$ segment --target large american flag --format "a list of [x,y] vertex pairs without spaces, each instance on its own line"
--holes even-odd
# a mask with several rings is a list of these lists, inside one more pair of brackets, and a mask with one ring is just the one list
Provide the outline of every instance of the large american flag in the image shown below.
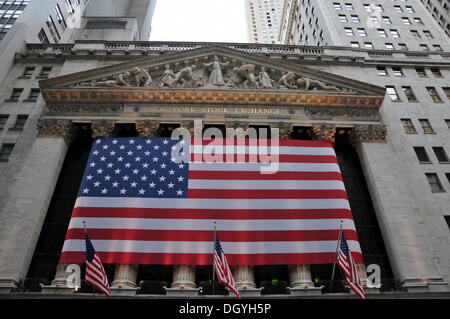
[[85,235],[86,257],[86,267],[85,282],[97,289],[104,294],[109,296],[110,290],[108,280],[103,266],[101,261],[99,257],[96,253],[94,248],[86,232]]
[[[243,141],[223,139],[202,140],[196,139],[140,138],[99,138],[94,141],[70,222],[60,259],[60,263],[76,263],[84,261],[83,232],[83,220],[89,227],[90,235],[98,253],[104,263],[141,264],[173,264],[212,265],[213,259],[211,251],[215,221],[230,265],[306,264],[333,263],[341,221],[356,262],[362,262],[362,256],[348,200],[332,143],[327,141],[278,140],[279,146],[271,152],[280,156],[271,158],[279,166],[277,173],[261,174],[261,168],[269,165],[262,156],[256,156],[259,150],[252,138]],[[201,152],[207,153],[214,148],[215,162],[210,162]],[[174,157],[172,152],[185,157],[182,163]]]
[[220,242],[216,234],[215,239],[214,264],[215,269],[219,280],[222,284],[229,288],[239,299],[240,296],[231,271],[229,267],[228,262],[220,243]]
[[345,274],[347,283],[350,287],[361,299],[365,299],[365,294],[363,286],[361,282],[359,272],[352,255],[352,253],[349,248],[344,234],[342,233],[339,245],[338,258],[337,256],[338,263]]

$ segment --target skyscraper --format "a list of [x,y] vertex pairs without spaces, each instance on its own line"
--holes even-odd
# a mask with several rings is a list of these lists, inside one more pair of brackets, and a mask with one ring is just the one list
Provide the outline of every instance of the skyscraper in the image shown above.
[[280,28],[283,8],[285,0],[246,0],[247,23],[248,29],[248,38],[249,42],[263,43],[267,43],[271,44],[278,43],[278,36]]

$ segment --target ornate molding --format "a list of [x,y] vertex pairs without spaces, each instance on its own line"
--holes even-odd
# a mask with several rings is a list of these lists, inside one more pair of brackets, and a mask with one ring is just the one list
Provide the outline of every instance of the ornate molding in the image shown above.
[[92,136],[94,139],[100,137],[111,137],[115,126],[115,121],[109,120],[97,120],[99,121],[94,121],[91,123],[92,133],[93,131]]
[[354,128],[350,133],[350,140],[354,146],[355,145],[361,143],[386,143],[386,125],[380,125],[359,125]]
[[312,127],[313,139],[318,140],[329,140],[333,142],[335,140],[334,136],[336,132],[336,126],[333,124],[313,124]]
[[282,139],[289,139],[291,136],[293,132],[293,124],[284,122],[279,122],[278,124],[279,134],[279,138]]
[[124,107],[123,104],[119,104],[109,103],[105,104],[93,103],[66,103],[62,102],[60,103],[48,103],[47,108],[50,113],[118,113],[122,112]]
[[68,141],[72,138],[73,134],[73,128],[71,120],[55,119],[39,119],[37,126],[38,133],[37,137],[62,137]]
[[330,120],[339,117],[350,118],[353,120],[368,120],[366,121],[380,120],[379,110],[375,109],[367,109],[345,108],[321,107],[319,108],[305,108],[305,113],[313,119],[325,119]]
[[137,121],[136,122],[136,129],[141,137],[145,136],[148,137],[152,137],[156,136],[159,128],[160,122],[155,120],[139,120]]

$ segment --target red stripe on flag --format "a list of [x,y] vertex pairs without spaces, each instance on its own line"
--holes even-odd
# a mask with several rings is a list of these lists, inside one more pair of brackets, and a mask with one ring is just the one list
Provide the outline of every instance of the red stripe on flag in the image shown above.
[[244,190],[236,189],[219,189],[215,190],[203,189],[188,189],[188,198],[204,198],[227,199],[265,199],[269,198],[276,199],[347,199],[346,192],[343,190],[292,190],[288,189],[278,190],[256,190],[242,189]]
[[[214,233],[213,231],[197,231],[179,230],[175,231],[165,230],[146,230],[124,229],[103,229],[89,228],[89,237],[94,240],[132,240],[155,241],[210,241]],[[229,242],[247,242],[270,241],[333,241],[338,235],[340,230],[316,230],[290,231],[287,230],[283,231],[220,231],[222,241]],[[84,239],[84,230],[80,228],[72,228],[67,231],[66,239]],[[355,231],[349,230],[345,232],[347,239],[357,241],[358,237]]]
[[200,171],[202,170],[195,171],[189,170],[189,179],[199,179],[222,180],[338,180],[342,181],[342,177],[340,173],[336,172],[301,172],[279,171],[273,174],[266,174],[262,175],[259,171]]

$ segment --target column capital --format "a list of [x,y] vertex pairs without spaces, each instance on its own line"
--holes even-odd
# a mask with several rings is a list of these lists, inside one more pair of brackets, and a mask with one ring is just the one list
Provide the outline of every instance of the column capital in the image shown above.
[[59,119],[39,119],[37,126],[38,133],[37,137],[62,137],[68,141],[72,138],[73,134],[73,126],[71,120]]
[[312,127],[312,135],[314,140],[329,140],[333,142],[334,142],[335,139],[336,127],[334,124],[327,124],[324,123],[320,124],[313,124]]
[[141,137],[152,137],[156,136],[159,128],[160,122],[161,121],[155,120],[137,120],[135,126],[136,124],[136,129]]
[[293,129],[294,127],[292,123],[282,122],[278,122],[278,123],[273,125],[274,128],[278,128],[279,130],[279,138],[282,139],[289,139],[291,136],[293,132]]
[[111,137],[115,126],[115,121],[111,120],[96,120],[91,123],[92,133],[93,131],[92,136],[94,139],[100,137]]
[[361,143],[386,143],[386,125],[376,125],[364,124],[362,125],[358,125],[353,128],[350,133],[350,141],[354,146]]

